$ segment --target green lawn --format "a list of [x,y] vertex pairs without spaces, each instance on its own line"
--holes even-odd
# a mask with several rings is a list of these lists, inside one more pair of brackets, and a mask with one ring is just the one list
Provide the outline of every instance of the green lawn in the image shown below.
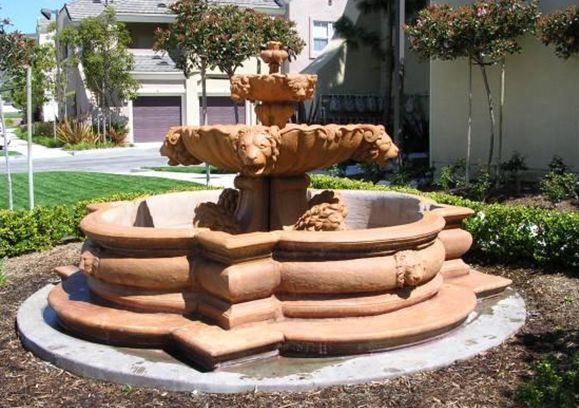
[[[194,188],[200,186],[194,183],[158,178],[82,172],[40,172],[35,174],[34,180],[35,186],[35,197],[36,205],[45,206],[73,203],[88,199],[109,196],[116,193],[135,192],[164,192],[179,188],[183,189],[187,186]],[[15,209],[28,207],[28,185],[26,173],[12,174]],[[0,175],[0,208],[7,208],[6,175]]]
[[[11,156],[21,156],[22,154],[18,152],[9,150],[8,155]],[[5,157],[6,154],[4,150],[0,150],[0,157]]]
[[[189,173],[198,174],[205,174],[205,166],[165,166],[161,167],[145,167],[144,169],[161,172]],[[210,166],[211,173],[216,174],[231,174],[231,172],[220,169],[213,166]]]

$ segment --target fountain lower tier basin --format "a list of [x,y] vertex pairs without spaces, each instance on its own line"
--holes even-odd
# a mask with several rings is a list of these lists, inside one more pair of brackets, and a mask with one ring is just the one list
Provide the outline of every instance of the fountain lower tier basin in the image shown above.
[[[371,352],[422,342],[445,333],[460,325],[476,306],[476,298],[499,293],[510,284],[509,280],[473,271],[461,258],[472,245],[472,236],[460,227],[462,220],[473,213],[469,209],[442,205],[418,196],[385,192],[341,191],[340,196],[350,213],[342,231],[298,231],[293,228],[237,234],[192,227],[201,204],[216,203],[223,193],[217,190],[168,194],[131,202],[123,202],[102,206],[84,219],[80,225],[88,238],[81,255],[80,272],[74,274],[51,292],[49,302],[62,326],[71,333],[99,342],[131,346],[168,348],[209,370],[229,361],[279,352],[295,355],[341,355]],[[319,192],[308,190],[308,198],[315,200]]]

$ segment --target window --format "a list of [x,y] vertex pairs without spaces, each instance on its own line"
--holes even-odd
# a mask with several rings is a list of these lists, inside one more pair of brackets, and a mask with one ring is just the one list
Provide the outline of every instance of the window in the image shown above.
[[331,39],[333,35],[333,22],[323,21],[319,21],[313,20],[311,26],[310,56],[310,57],[314,58],[322,52],[328,44]]

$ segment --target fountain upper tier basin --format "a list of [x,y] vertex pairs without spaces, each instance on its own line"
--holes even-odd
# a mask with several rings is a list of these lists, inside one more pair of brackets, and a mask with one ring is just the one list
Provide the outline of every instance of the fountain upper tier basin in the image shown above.
[[169,158],[169,165],[190,165],[205,162],[226,170],[252,177],[265,176],[297,176],[316,169],[324,168],[349,159],[384,164],[398,155],[398,150],[382,126],[370,125],[294,125],[290,124],[281,129],[276,126],[252,126],[240,125],[189,127],[176,127],[169,130],[160,153]]
[[301,102],[309,100],[313,98],[317,81],[317,75],[287,74],[281,74],[277,73],[268,75],[237,75],[232,77],[231,82],[231,96],[234,101],[239,102],[247,100],[254,102],[259,101],[267,103],[282,103]]

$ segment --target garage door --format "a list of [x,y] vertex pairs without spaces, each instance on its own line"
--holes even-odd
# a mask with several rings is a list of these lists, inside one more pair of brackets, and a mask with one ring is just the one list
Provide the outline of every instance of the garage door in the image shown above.
[[147,142],[161,142],[166,134],[169,128],[173,126],[178,126],[182,124],[181,96],[165,96],[163,97],[139,97],[133,103],[133,116],[134,142],[138,143]]
[[[235,124],[234,104],[230,97],[207,97],[208,117],[208,125],[227,124]],[[239,123],[245,123],[245,104],[240,104],[238,109],[239,113]],[[200,97],[200,107],[202,102]]]

